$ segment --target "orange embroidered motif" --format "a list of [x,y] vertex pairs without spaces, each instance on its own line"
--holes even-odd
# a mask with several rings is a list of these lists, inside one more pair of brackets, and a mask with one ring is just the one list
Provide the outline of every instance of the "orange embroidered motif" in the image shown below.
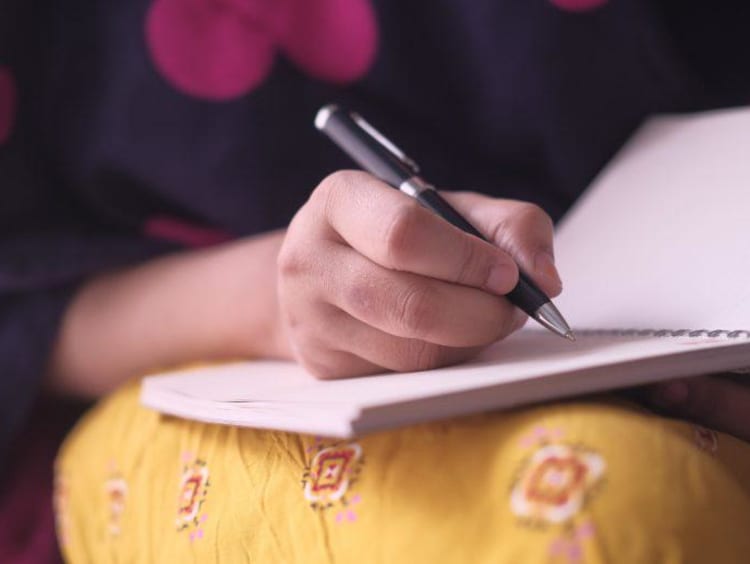
[[310,464],[305,470],[302,481],[305,499],[309,501],[312,508],[323,510],[336,506],[340,509],[336,516],[336,522],[356,521],[356,514],[353,510],[353,506],[361,502],[361,497],[357,495],[350,499],[346,497],[350,487],[356,482],[363,463],[361,446],[355,443],[326,447],[324,449],[321,443]]
[[528,483],[526,493],[527,497],[534,502],[558,506],[567,504],[571,495],[578,491],[585,478],[587,471],[587,466],[574,458],[559,458],[553,456],[542,461],[533,471]]
[[209,478],[209,470],[205,461],[193,457],[189,452],[183,455],[185,464],[181,475],[176,523],[177,531],[189,530],[189,538],[191,542],[204,536],[202,525],[207,520],[208,516],[203,510],[210,485]]
[[580,510],[587,494],[603,475],[606,465],[602,457],[591,451],[560,444],[553,444],[540,447],[524,466],[512,490],[510,503],[512,511],[519,516],[536,522],[561,523],[570,519]]

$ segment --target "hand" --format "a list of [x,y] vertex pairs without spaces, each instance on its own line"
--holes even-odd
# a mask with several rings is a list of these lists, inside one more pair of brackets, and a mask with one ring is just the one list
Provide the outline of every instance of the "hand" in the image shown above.
[[672,381],[651,387],[649,391],[649,398],[653,404],[671,415],[692,420],[717,430],[728,433],[750,442],[750,390],[747,386],[725,378],[713,376]]
[[386,370],[405,371],[425,369],[459,362],[522,326],[527,317],[502,296],[516,285],[519,273],[514,258],[550,297],[560,294],[561,282],[553,264],[552,245],[553,227],[550,218],[536,206],[516,201],[494,199],[474,193],[448,193],[443,196],[496,245],[490,244],[459,230],[409,198],[364,172],[337,172],[323,181],[296,215],[288,229],[278,257],[278,293],[282,323],[295,358],[318,377],[331,378],[371,373]]

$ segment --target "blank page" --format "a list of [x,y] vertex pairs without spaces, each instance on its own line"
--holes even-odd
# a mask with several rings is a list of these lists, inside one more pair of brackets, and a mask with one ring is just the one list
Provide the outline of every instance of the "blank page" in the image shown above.
[[604,171],[560,225],[556,240],[556,254],[565,290],[556,303],[574,328],[699,328],[750,329],[750,110],[745,109],[676,117],[656,118],[647,124]]

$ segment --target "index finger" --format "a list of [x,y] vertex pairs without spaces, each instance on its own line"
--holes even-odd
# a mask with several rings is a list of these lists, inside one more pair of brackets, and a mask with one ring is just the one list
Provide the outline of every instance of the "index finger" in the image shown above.
[[538,206],[529,202],[488,197],[479,193],[467,192],[445,193],[445,199],[461,208],[467,219],[496,245],[510,253],[523,271],[531,276],[541,289],[551,297],[559,295],[562,290],[562,283],[554,263],[554,254],[553,241],[554,231],[552,219]]

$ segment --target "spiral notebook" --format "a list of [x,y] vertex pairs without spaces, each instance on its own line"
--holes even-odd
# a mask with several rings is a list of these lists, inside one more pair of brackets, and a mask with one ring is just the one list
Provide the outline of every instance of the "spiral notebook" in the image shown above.
[[745,369],[750,363],[750,112],[744,109],[678,117],[660,117],[648,122],[613,160],[563,220],[556,236],[556,258],[566,287],[557,304],[577,333],[577,343],[571,343],[531,325],[492,347],[475,360],[459,366],[405,374],[388,374],[334,381],[317,381],[294,363],[261,361],[208,366],[151,376],[142,383],[142,403],[167,414],[211,422],[346,437],[392,427],[692,375]]

